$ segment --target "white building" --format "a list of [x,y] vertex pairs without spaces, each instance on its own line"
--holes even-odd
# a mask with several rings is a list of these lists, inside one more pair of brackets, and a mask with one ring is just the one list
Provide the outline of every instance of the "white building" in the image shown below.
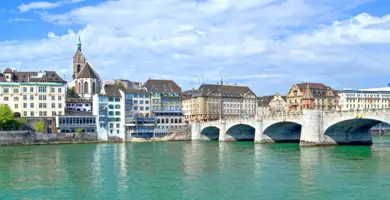
[[390,91],[376,91],[368,89],[365,89],[361,90],[343,90],[337,91],[339,98],[339,109],[344,111],[349,110],[354,110],[375,109],[379,109],[390,108]]
[[2,77],[0,77],[0,104],[6,104],[11,108],[13,112],[23,117],[47,117],[59,115],[64,115],[65,111],[65,105],[66,83],[64,80],[53,71],[27,72],[20,72],[7,68],[4,72]]
[[119,138],[123,140],[125,139],[125,103],[124,93],[115,85],[104,84],[100,94],[95,94],[92,100],[93,104],[92,108],[93,108],[92,114],[96,116],[97,131],[100,138],[104,138],[101,136],[107,136],[107,138],[114,137]]

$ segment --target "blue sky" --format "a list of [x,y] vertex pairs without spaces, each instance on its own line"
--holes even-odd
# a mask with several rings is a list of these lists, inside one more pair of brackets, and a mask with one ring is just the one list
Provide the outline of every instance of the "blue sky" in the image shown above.
[[72,72],[72,58],[76,49],[77,37],[81,36],[85,55],[103,79],[127,79],[137,81],[145,81],[149,78],[162,78],[173,79],[185,89],[197,87],[199,82],[216,83],[223,77],[225,83],[231,84],[248,85],[259,95],[286,93],[292,84],[303,81],[322,82],[334,88],[365,88],[386,86],[390,81],[390,1],[386,0],[230,0],[105,0],[50,0],[44,1],[13,0],[0,2],[0,71],[8,67],[20,70],[55,70],[62,76],[69,80]]

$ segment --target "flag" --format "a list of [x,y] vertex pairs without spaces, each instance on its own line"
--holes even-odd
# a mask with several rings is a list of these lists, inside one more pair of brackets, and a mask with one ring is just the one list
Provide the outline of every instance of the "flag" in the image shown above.
[[370,104],[372,104],[373,99],[374,98],[370,97]]

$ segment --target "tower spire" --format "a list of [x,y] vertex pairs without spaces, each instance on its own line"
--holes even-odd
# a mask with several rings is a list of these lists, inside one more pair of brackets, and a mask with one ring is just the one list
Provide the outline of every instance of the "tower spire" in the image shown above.
[[82,47],[81,40],[80,36],[79,34],[78,45],[77,43],[78,49],[79,50],[81,51],[81,45]]
[[223,81],[221,76],[221,80],[220,84],[223,85]]

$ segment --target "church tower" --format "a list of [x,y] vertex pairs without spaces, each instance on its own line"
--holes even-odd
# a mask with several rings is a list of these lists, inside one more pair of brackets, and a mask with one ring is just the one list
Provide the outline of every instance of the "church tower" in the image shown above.
[[86,63],[87,62],[85,57],[84,56],[82,52],[82,50],[81,46],[82,46],[80,37],[79,36],[79,41],[77,45],[77,50],[73,58],[73,76],[72,74],[73,79],[76,79],[82,68]]

